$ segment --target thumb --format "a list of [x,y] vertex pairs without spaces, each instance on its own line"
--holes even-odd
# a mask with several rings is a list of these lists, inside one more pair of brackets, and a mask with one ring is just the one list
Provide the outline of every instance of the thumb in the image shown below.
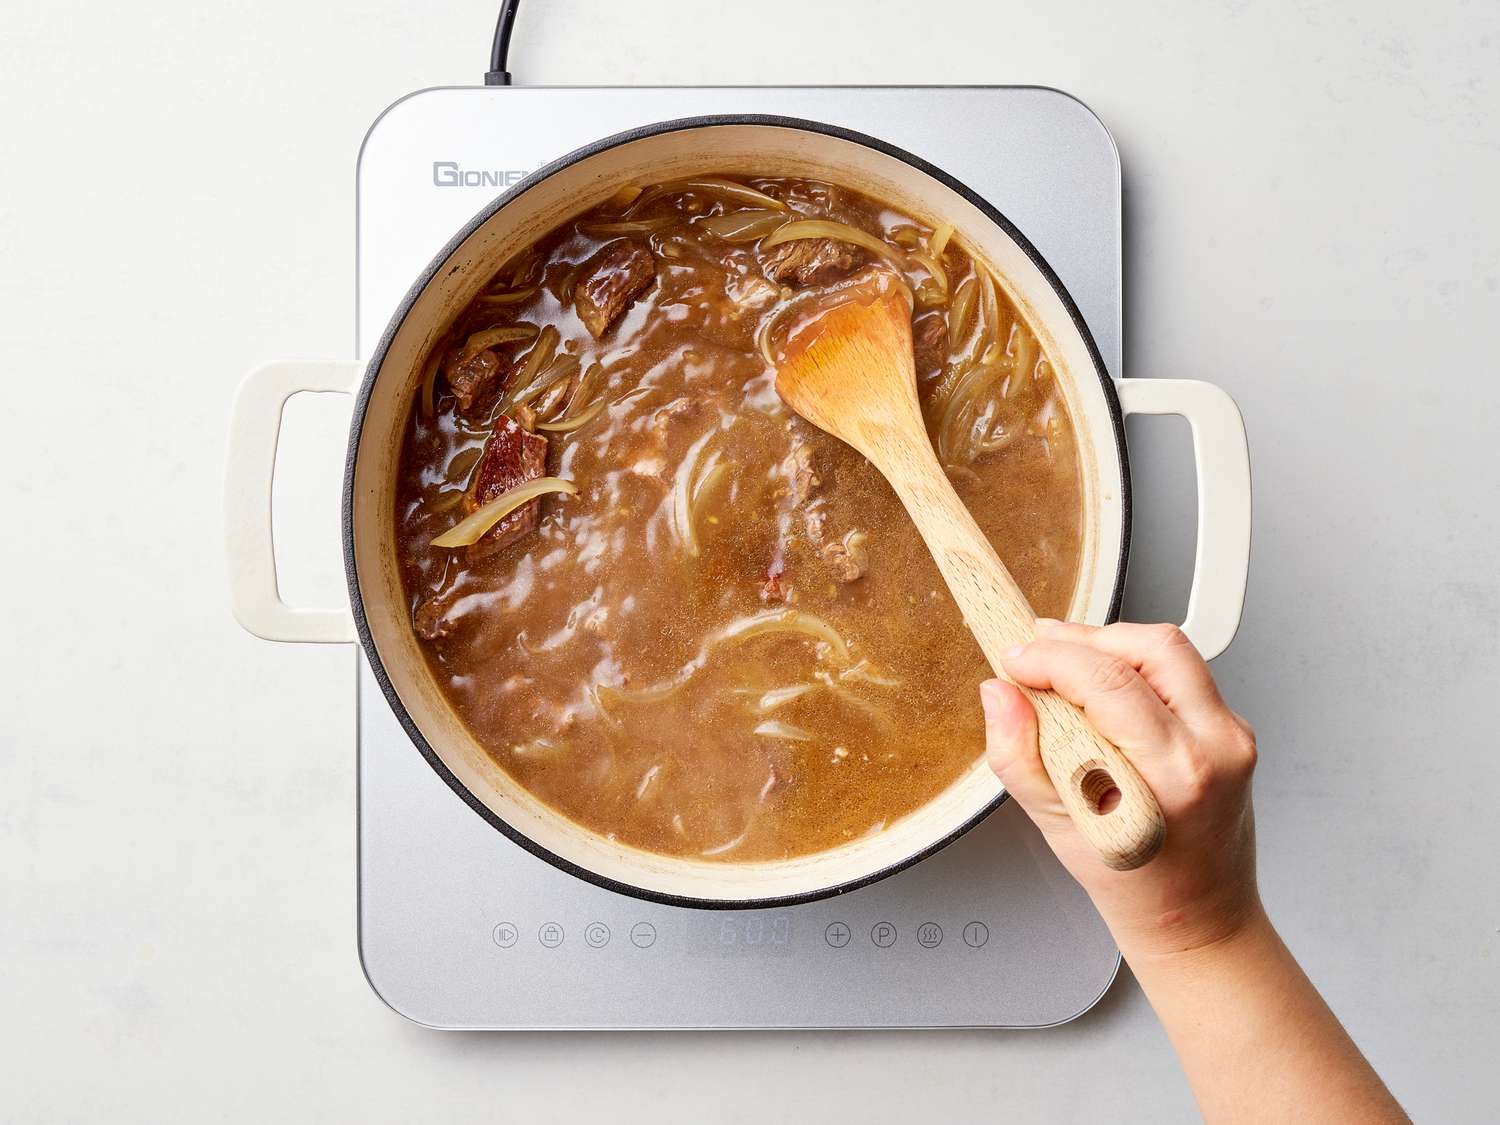
[[1036,711],[1024,695],[1012,684],[998,678],[981,683],[980,694],[986,722],[987,761],[992,770],[1039,828],[1046,832],[1067,822],[1069,818],[1040,759]]

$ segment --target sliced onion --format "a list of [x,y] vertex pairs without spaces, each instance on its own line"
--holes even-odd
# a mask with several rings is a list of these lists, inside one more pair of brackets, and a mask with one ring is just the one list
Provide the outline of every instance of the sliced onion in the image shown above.
[[644,704],[660,702],[668,698],[683,686],[684,681],[675,680],[648,688],[634,689],[621,688],[608,685],[595,685],[592,689],[596,702],[611,703]]
[[925,309],[942,308],[947,302],[948,298],[947,291],[930,280],[922,283],[914,297],[914,306],[919,306]]
[[540,423],[535,427],[539,430],[557,433],[568,433],[582,428],[595,418],[608,404],[607,400],[602,397],[577,415],[546,423]]
[[710,638],[710,644],[743,640],[774,633],[789,633],[800,634],[827,645],[840,664],[849,665],[850,657],[848,647],[836,630],[824,618],[792,609],[767,611],[740,619],[723,628]]
[[931,276],[946,296],[950,288],[946,272],[935,256],[925,251],[919,250],[914,250],[909,253],[910,259],[923,267]]
[[822,300],[823,294],[817,289],[809,289],[793,295],[779,306],[772,309],[764,316],[756,334],[757,349],[768,367],[774,370],[778,365],[772,350],[771,339],[775,329],[785,318],[793,313]]
[[982,362],[992,358],[991,352],[997,352],[1000,346],[1002,322],[995,282],[989,271],[981,267],[979,271],[982,324],[981,342],[975,357]]
[[1024,387],[1029,387],[1037,358],[1037,340],[1018,322],[1008,343],[1007,352],[1011,359],[1011,375],[1005,391],[1005,397],[1009,399],[1017,396]]
[[432,515],[440,515],[452,510],[463,500],[466,494],[466,490],[462,488],[457,488],[444,493],[439,493],[438,498],[427,506],[427,512]]
[[973,277],[964,280],[959,286],[953,298],[947,321],[949,352],[956,350],[964,335],[969,317],[973,310],[978,292],[978,284]]
[[840,673],[839,679],[845,681],[862,682],[889,688],[897,688],[901,686],[901,682],[882,675],[873,667],[868,659],[862,659]]
[[748,827],[738,835],[726,841],[711,848],[706,849],[700,852],[701,857],[712,857],[728,853],[743,843],[749,835]]
[[754,209],[730,212],[701,219],[693,224],[695,229],[702,229],[718,238],[731,243],[749,242],[764,237],[789,221],[789,215],[783,210]]
[[505,283],[513,287],[517,286],[532,280],[531,275],[542,263],[542,258],[533,247],[508,263],[510,268]]
[[865,713],[877,726],[888,727],[891,721],[888,713],[882,708],[857,694],[850,688],[826,672],[819,672],[818,677],[835,697],[847,704]]
[[688,499],[687,524],[693,534],[694,553],[697,553],[697,517],[703,505],[703,500],[725,476],[730,468],[728,460],[719,460],[716,452],[714,458],[705,465],[691,488],[691,494]]
[[[538,428],[559,429],[558,423],[563,423],[575,418],[579,418],[579,407],[590,403],[593,396],[595,385],[603,374],[603,365],[597,361],[590,364],[578,381],[565,409],[560,417],[553,419],[547,426]],[[576,426],[560,427],[563,433]],[[598,411],[593,409],[588,418],[596,416]],[[589,419],[579,419],[578,426],[583,424]],[[601,397],[600,404],[604,401]]]
[[704,500],[727,474],[730,470],[730,464],[725,461],[718,461],[705,469],[692,489],[691,503],[692,507],[692,518],[696,522],[700,507]]
[[678,467],[672,493],[672,520],[674,530],[679,541],[690,556],[698,557],[699,550],[692,517],[692,495],[699,461],[704,447],[713,434],[702,435],[689,449]]
[[588,403],[593,397],[596,386],[605,373],[604,367],[602,363],[595,361],[586,369],[569,404],[569,410]]
[[540,654],[555,651],[564,647],[577,637],[577,631],[570,626],[560,630],[550,639],[538,645],[533,645],[528,641],[525,628],[517,633],[515,639],[516,646],[527,656],[534,657]]
[[664,183],[645,190],[625,214],[627,218],[632,217],[657,198],[667,194],[688,191],[703,191],[723,196],[754,206],[782,212],[789,210],[787,204],[753,188],[730,180],[714,177],[695,177],[689,179]]
[[948,244],[954,232],[953,225],[945,222],[938,225],[934,230],[928,244],[928,252],[936,259],[940,259]]
[[979,440],[976,447],[977,456],[991,454],[1005,448],[1011,444],[1025,432],[1021,426],[1016,426],[1004,431],[998,436],[991,434]]
[[765,737],[770,737],[793,741],[813,741],[813,735],[799,727],[777,720],[765,720],[755,727],[752,733]]
[[436,378],[442,357],[443,349],[440,345],[434,348],[426,363],[421,389],[421,407],[424,417],[432,417],[435,412],[435,392]]
[[543,737],[536,737],[524,743],[514,744],[510,748],[513,755],[533,759],[542,759],[555,757],[564,749],[550,739]]
[[966,464],[974,459],[972,450],[957,446],[957,439],[980,395],[987,390],[992,390],[1000,371],[996,365],[980,363],[967,370],[956,383],[943,412],[937,434],[938,455],[942,462]]
[[756,341],[759,352],[767,367],[774,370],[779,366],[771,350],[770,340],[772,328],[780,318],[781,310],[765,319],[757,332]]
[[810,683],[801,683],[766,691],[761,695],[756,705],[756,710],[761,713],[769,712],[786,704],[813,690],[814,685]]
[[635,201],[642,193],[642,189],[639,185],[627,184],[618,189],[607,202],[617,208],[625,208]]
[[626,220],[591,223],[580,223],[577,230],[591,237],[605,237],[635,234],[648,234],[661,230],[677,221],[676,217],[662,217],[648,220]]
[[637,800],[641,800],[651,784],[659,773],[662,767],[662,763],[655,763],[644,774],[635,791],[635,796]]
[[494,327],[471,334],[466,340],[462,351],[464,358],[471,358],[483,351],[499,344],[535,338],[538,334],[537,327],[529,324],[517,324],[517,325]]
[[528,351],[520,369],[514,379],[514,384],[518,389],[505,397],[500,408],[501,414],[517,402],[523,402],[551,384],[540,380],[547,372],[543,370],[551,361],[560,338],[559,330],[548,324],[541,332],[534,346]]
[[541,288],[533,286],[527,288],[506,292],[481,294],[477,299],[478,304],[489,306],[517,304],[528,302],[539,294]]
[[475,446],[462,450],[453,456],[444,471],[444,479],[449,483],[458,483],[468,479],[474,466],[479,459],[483,452],[483,448]]
[[576,373],[578,362],[576,356],[564,355],[548,365],[531,383],[504,398],[497,409],[497,413],[507,413],[515,407],[526,405],[538,396],[563,380],[570,378]]
[[445,548],[465,547],[477,542],[502,519],[532,499],[554,492],[575,496],[578,490],[574,482],[554,477],[542,477],[522,484],[499,495],[482,506],[448,531],[432,540],[431,546]]
[[538,417],[552,418],[568,389],[570,383],[576,378],[581,367],[581,359],[572,353],[564,353],[557,356],[538,379],[543,386],[528,398],[518,398],[518,403],[525,405],[535,401]]
[[799,239],[830,238],[851,243],[882,257],[898,267],[904,264],[901,256],[897,250],[884,241],[862,230],[841,222],[814,219],[789,222],[775,231],[760,242],[761,249],[770,249],[782,244]]

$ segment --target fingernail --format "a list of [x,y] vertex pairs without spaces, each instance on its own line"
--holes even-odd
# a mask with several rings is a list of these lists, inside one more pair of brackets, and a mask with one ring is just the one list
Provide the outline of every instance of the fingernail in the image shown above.
[[1011,660],[1020,656],[1025,650],[1026,645],[1015,645],[1007,649],[1001,654],[1003,660]]
[[1046,617],[1038,617],[1035,622],[1037,629],[1049,629],[1061,624],[1060,620]]

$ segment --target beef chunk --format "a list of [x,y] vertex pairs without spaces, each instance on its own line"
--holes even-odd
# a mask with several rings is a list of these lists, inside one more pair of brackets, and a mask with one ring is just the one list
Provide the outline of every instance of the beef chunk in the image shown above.
[[787,590],[784,581],[784,561],[779,552],[766,569],[765,577],[761,585],[760,595],[763,601],[773,604],[784,603],[787,599]]
[[[497,421],[475,471],[472,485],[464,501],[465,511],[472,512],[502,493],[545,474],[547,438],[526,431],[511,417],[502,414]],[[535,529],[539,523],[541,502],[539,498],[529,502],[503,518],[477,542],[467,549],[471,562],[495,554]]]
[[413,616],[414,627],[419,636],[426,640],[431,641],[444,637],[451,631],[453,624],[446,616],[449,607],[445,598],[440,595],[436,595],[423,601],[415,610]]
[[918,373],[930,372],[939,367],[946,357],[947,343],[947,324],[939,313],[931,313],[917,319],[912,327],[915,366]]
[[828,529],[828,515],[825,499],[821,494],[822,478],[819,476],[811,447],[805,444],[796,444],[788,461],[792,472],[792,486],[790,497],[793,509],[801,513],[807,539],[811,546],[821,554],[830,537]]
[[702,400],[685,396],[681,396],[654,412],[651,425],[659,435],[665,435],[675,427],[680,421],[692,419],[700,414],[705,404]]
[[762,261],[767,277],[778,284],[802,286],[826,284],[845,278],[863,263],[862,251],[848,243],[829,238],[815,239],[795,239],[773,248]]
[[681,423],[699,415],[709,405],[702,400],[682,396],[655,411],[652,415],[646,441],[640,443],[626,467],[634,474],[668,483],[677,464],[668,452],[681,430]]
[[648,247],[634,240],[623,239],[607,245],[580,268],[574,291],[574,303],[579,317],[592,335],[598,339],[655,279],[655,259]]
[[840,540],[822,543],[820,553],[838,581],[847,583],[855,581],[864,575],[867,565],[866,537],[863,532],[855,531],[846,535]]
[[864,575],[867,563],[865,546],[867,537],[863,531],[852,531],[840,537],[829,528],[829,516],[823,485],[811,444],[796,442],[785,465],[792,479],[789,497],[791,509],[801,512],[807,539],[840,582],[853,582]]
[[478,397],[484,394],[495,382],[502,368],[501,361],[494,351],[486,349],[470,357],[464,357],[461,353],[445,367],[445,379],[457,398],[461,409],[467,411]]
[[821,552],[823,547],[829,538],[827,527],[827,513],[823,506],[820,504],[805,513],[804,524],[809,542]]
[[812,447],[804,442],[796,442],[788,459],[788,465],[792,479],[792,506],[802,508],[812,501],[814,492],[822,482],[817,474]]

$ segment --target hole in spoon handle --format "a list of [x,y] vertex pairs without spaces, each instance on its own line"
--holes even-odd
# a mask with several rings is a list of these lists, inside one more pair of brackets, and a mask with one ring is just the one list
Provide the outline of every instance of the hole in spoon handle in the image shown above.
[[1107,866],[1117,870],[1131,870],[1146,864],[1159,852],[1165,840],[1166,825],[1154,795],[1136,770],[1120,751],[1092,729],[1073,705],[1050,692],[1031,693],[1037,707],[1043,761],[1076,827]]

